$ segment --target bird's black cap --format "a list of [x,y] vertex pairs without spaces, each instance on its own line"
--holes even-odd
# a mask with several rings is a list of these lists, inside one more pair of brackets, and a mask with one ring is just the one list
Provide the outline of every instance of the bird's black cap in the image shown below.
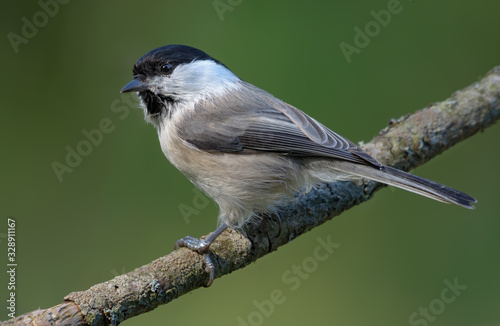
[[185,45],[175,45],[168,45],[154,49],[141,57],[136,63],[133,70],[134,75],[141,75],[150,76],[159,74],[159,67],[166,64],[170,64],[174,67],[182,64],[186,64],[198,60],[211,60],[220,64],[222,64],[201,50]]

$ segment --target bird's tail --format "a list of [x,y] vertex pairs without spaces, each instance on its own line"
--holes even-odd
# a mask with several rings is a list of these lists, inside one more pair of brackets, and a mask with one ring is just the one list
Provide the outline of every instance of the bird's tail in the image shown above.
[[438,183],[400,170],[385,166],[378,168],[371,166],[342,161],[338,161],[333,164],[333,168],[344,173],[358,176],[400,188],[445,203],[451,203],[459,205],[469,209],[474,209],[473,203],[477,202],[476,199],[464,193],[444,185]]

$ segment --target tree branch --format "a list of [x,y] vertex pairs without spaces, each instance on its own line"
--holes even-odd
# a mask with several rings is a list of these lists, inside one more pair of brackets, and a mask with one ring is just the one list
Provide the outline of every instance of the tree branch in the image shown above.
[[[208,276],[203,270],[202,256],[185,248],[173,252],[146,265],[106,282],[94,285],[86,291],[70,293],[62,304],[45,310],[37,310],[0,324],[1,325],[116,325],[129,318],[154,309],[206,284]],[[449,99],[393,121],[363,148],[382,163],[407,171],[424,163],[452,146],[491,125],[500,117],[500,66],[493,68],[481,81],[453,94]],[[345,210],[369,199],[382,185],[368,181],[358,182],[340,182],[322,185],[308,193],[298,193],[290,204],[279,208],[279,218],[273,215],[245,227],[244,233],[228,229],[211,246],[211,255],[216,267],[216,277],[228,274],[253,262],[311,229],[333,218]]]

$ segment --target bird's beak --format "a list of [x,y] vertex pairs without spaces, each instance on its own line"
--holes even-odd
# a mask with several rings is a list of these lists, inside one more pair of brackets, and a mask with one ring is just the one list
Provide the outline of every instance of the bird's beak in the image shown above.
[[149,85],[148,84],[137,79],[133,79],[133,80],[123,87],[120,92],[123,93],[137,91],[143,91],[148,89],[149,87]]

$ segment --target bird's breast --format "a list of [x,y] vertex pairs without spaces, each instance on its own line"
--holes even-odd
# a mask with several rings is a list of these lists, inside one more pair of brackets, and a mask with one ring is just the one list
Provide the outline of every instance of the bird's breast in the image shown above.
[[198,176],[203,175],[206,170],[211,168],[214,158],[209,154],[199,150],[192,145],[182,139],[179,134],[178,126],[182,124],[175,120],[178,118],[174,115],[159,128],[159,139],[162,150],[167,159],[179,170],[188,177],[191,181],[195,182]]

